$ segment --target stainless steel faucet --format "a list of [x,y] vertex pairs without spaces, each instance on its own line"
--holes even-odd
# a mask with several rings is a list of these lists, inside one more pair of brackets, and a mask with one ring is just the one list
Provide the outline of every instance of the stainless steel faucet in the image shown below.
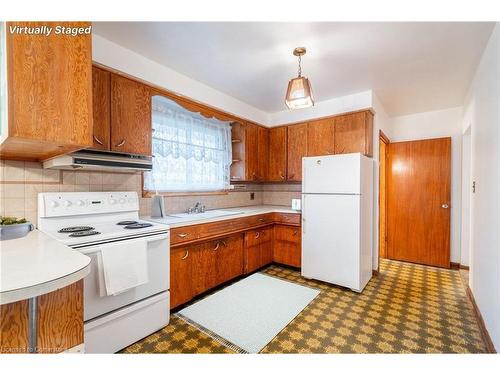
[[190,214],[197,213],[201,213],[205,212],[205,205],[201,205],[203,204],[201,202],[197,202],[194,207],[188,208],[187,213]]

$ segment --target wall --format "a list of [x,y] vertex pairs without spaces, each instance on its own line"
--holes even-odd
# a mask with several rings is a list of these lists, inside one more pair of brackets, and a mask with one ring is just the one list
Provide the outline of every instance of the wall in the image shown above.
[[[37,219],[37,195],[41,192],[103,191],[137,191],[140,197],[140,215],[150,215],[151,198],[141,198],[142,177],[140,173],[116,173],[72,171],[43,170],[41,163],[18,161],[0,160],[0,215],[7,216],[25,217],[36,225]],[[263,193],[258,185],[244,187],[244,191],[237,191],[222,195],[165,197],[166,208],[168,213],[183,212],[194,205],[197,201],[201,201],[208,209],[223,208],[239,206],[260,205],[263,201]],[[250,192],[255,194],[255,200],[250,199]]]
[[441,110],[414,114],[396,117],[391,118],[391,142],[447,137],[452,137],[452,152],[451,157],[452,161],[451,184],[451,262],[460,263],[461,203],[461,154],[462,132],[462,107],[457,107]]
[[471,195],[471,233],[470,286],[476,302],[484,320],[486,327],[497,350],[500,350],[500,200],[499,195],[500,177],[500,25],[497,22],[477,69],[465,102],[465,116],[469,117],[463,124],[471,123],[471,169],[472,180],[476,182],[476,192]]

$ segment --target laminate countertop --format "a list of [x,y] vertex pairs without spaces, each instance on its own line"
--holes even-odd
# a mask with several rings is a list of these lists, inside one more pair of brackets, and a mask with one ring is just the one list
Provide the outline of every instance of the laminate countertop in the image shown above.
[[[143,217],[143,219],[168,225],[172,228],[187,226],[225,220],[251,216],[270,213],[285,213],[300,214],[301,212],[286,206],[260,205],[250,206],[226,208],[222,209],[208,210],[204,213],[196,214],[174,213],[162,218],[157,218],[149,216]],[[214,211],[220,212],[221,216],[212,217],[208,217]]]
[[14,302],[45,294],[67,286],[85,277],[90,271],[90,258],[35,229],[23,238],[0,241],[0,305]]

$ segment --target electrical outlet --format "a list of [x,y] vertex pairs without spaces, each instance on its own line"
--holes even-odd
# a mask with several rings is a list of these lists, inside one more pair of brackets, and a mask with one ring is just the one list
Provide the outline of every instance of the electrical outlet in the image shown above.
[[256,193],[252,192],[250,194],[250,200],[254,200],[255,198],[255,194]]

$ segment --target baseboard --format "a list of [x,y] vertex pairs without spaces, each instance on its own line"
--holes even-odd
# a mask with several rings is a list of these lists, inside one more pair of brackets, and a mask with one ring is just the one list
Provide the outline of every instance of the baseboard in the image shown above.
[[460,263],[450,262],[450,268],[453,269],[458,269],[469,270],[469,266],[461,265]]
[[476,303],[472,292],[469,286],[466,284],[466,292],[473,307],[473,310],[479,325],[480,331],[488,353],[496,353],[496,350],[494,346],[490,336],[487,330],[483,319],[479,309]]
[[379,271],[377,270],[372,270],[372,276],[378,276],[379,275]]

